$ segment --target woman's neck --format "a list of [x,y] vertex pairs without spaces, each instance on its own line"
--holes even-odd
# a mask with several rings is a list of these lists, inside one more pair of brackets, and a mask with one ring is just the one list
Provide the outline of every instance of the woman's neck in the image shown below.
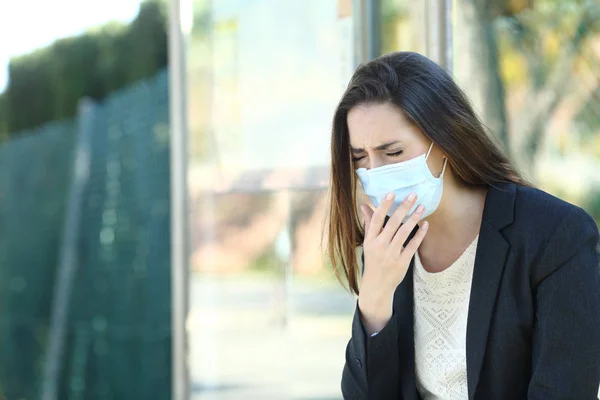
[[419,254],[424,264],[430,272],[438,272],[450,266],[464,251],[479,233],[487,189],[483,187],[468,186],[460,183],[450,176],[444,182],[444,190],[441,202],[435,212],[425,220],[429,221],[429,230],[419,249]]

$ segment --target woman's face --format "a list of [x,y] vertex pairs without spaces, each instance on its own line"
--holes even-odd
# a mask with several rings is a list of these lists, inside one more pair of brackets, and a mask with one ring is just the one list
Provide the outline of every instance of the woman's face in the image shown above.
[[[369,169],[405,161],[427,153],[431,142],[422,132],[419,128],[412,124],[396,106],[390,103],[383,104],[367,104],[354,107],[348,113],[347,118],[354,169],[363,168]],[[443,154],[435,145],[427,161],[428,165],[435,177],[440,175],[443,165]]]

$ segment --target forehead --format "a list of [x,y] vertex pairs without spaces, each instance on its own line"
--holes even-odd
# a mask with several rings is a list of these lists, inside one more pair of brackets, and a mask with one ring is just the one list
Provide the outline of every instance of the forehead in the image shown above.
[[405,116],[403,112],[396,106],[390,103],[383,104],[367,104],[354,107],[348,112],[347,119],[351,146],[355,148],[366,148],[375,147],[379,144],[394,141],[405,141],[416,138],[422,134]]

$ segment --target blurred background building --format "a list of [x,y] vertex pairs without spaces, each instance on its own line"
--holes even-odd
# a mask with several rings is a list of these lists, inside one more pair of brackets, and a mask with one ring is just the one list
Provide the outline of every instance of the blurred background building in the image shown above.
[[23,1],[0,5],[0,350],[0,398],[15,399],[341,399],[339,385],[355,300],[338,285],[321,246],[327,199],[330,128],[334,108],[357,64],[396,49],[422,52],[445,67],[468,94],[489,129],[532,183],[586,209],[600,225],[600,6],[597,0],[188,0]]

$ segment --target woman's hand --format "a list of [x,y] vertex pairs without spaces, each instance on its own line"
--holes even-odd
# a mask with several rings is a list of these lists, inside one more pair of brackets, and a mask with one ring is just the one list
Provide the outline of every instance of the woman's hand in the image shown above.
[[383,227],[386,215],[394,201],[395,195],[390,192],[374,212],[366,205],[361,205],[365,220],[365,237],[363,246],[365,267],[361,282],[358,302],[363,324],[369,336],[385,327],[392,315],[393,298],[395,290],[405,277],[412,258],[423,240],[427,231],[428,223],[424,222],[416,234],[403,249],[403,245],[425,211],[421,204],[403,225],[403,220],[415,203],[417,196],[413,193],[405,199]]

